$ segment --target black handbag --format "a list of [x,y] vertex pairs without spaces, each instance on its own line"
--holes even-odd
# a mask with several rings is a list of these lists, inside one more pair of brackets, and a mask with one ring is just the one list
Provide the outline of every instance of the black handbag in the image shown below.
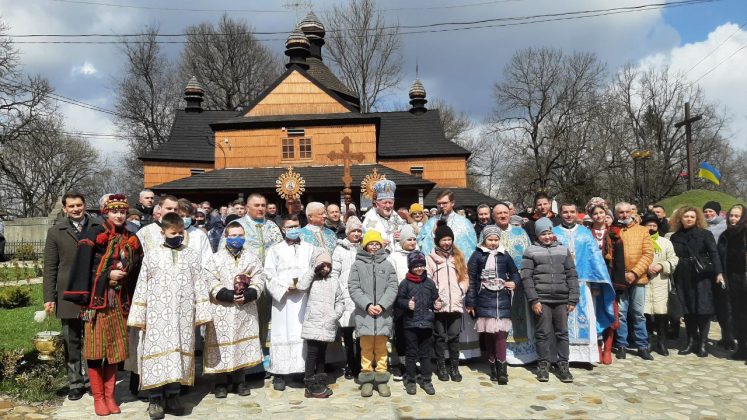
[[713,263],[709,257],[704,258],[697,256],[693,256],[695,257],[690,257],[690,261],[694,268],[696,273],[700,275],[706,275],[714,273],[714,268]]
[[669,282],[669,288],[667,304],[667,312],[670,318],[679,320],[684,314],[684,312],[681,301],[674,283],[670,277]]

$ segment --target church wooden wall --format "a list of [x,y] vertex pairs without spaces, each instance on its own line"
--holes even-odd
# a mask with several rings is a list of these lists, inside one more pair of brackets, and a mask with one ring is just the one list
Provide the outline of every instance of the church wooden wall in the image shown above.
[[424,167],[423,178],[435,182],[438,187],[467,187],[466,169],[466,159],[461,155],[456,157],[427,157],[412,159],[383,159],[379,160],[380,164],[404,173],[410,174],[410,168],[414,166],[420,166]]
[[213,163],[165,162],[144,162],[144,187],[149,188],[164,183],[191,176],[191,169],[204,169],[207,171],[214,169]]
[[305,129],[305,136],[292,138],[310,138],[312,143],[312,160],[298,160],[298,147],[296,142],[295,153],[296,159],[290,160],[282,160],[282,139],[290,137],[280,128],[241,130],[219,131],[215,133],[216,148],[215,153],[215,168],[271,167],[291,165],[296,166],[335,164],[340,165],[342,161],[331,162],[327,156],[330,151],[342,152],[343,146],[340,142],[346,135],[352,140],[351,153],[364,153],[364,161],[359,163],[376,163],[376,128],[374,124],[358,124],[360,125],[296,127]]
[[350,111],[297,71],[294,71],[264,98],[249,111],[245,116],[288,115],[346,113]]

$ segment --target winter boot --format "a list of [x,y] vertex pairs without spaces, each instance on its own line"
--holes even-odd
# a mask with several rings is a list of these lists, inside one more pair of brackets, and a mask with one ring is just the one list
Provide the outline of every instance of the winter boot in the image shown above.
[[667,315],[655,315],[654,318],[656,330],[657,338],[657,343],[655,349],[656,352],[663,356],[668,356],[669,354],[665,341],[667,332],[667,327],[669,319]]
[[179,394],[178,393],[166,396],[164,404],[164,412],[176,416],[182,416],[185,410],[179,398]]
[[449,373],[451,381],[457,382],[461,382],[462,380],[462,376],[459,371],[459,360],[457,359],[451,359]]
[[103,366],[104,378],[104,397],[107,408],[111,414],[120,414],[121,411],[115,399],[115,391],[118,368],[117,364],[108,364]]
[[105,400],[104,368],[100,367],[96,368],[89,368],[88,370],[91,392],[93,397],[95,414],[99,416],[105,416],[111,414]]
[[569,369],[569,361],[559,361],[558,364],[558,377],[561,382],[566,383],[573,383],[573,377]]
[[378,392],[381,397],[391,397],[391,391],[388,383],[390,379],[391,375],[389,372],[376,372],[374,381]]
[[431,395],[435,395],[435,389],[431,380],[432,379],[424,379],[421,386],[426,393],[426,394]]
[[738,340],[737,343],[737,348],[736,352],[729,357],[732,360],[747,360],[747,345],[744,341]]
[[497,369],[496,362],[489,362],[490,370],[490,380],[495,383],[498,379]]
[[309,377],[304,378],[305,388],[304,396],[307,398],[328,398],[330,395],[326,392],[327,390],[326,384],[322,384],[319,379],[319,375],[314,375]]
[[446,364],[444,359],[439,359],[437,360],[436,369],[436,374],[437,378],[441,381],[449,381],[449,376],[446,368]]
[[274,375],[273,378],[272,382],[273,386],[273,389],[277,391],[284,391],[286,388],[286,384],[284,375]]
[[130,373],[129,384],[129,390],[132,395],[137,398],[139,393],[139,381],[140,383],[139,375],[133,372]]
[[509,384],[508,383],[508,374],[507,369],[508,365],[506,361],[500,362],[502,361],[498,361],[496,362],[497,370],[497,380],[498,384],[503,385]]
[[237,384],[236,391],[237,395],[242,396],[247,396],[251,395],[251,389],[247,382],[244,380],[241,382]]
[[691,335],[688,335],[688,337],[687,344],[685,348],[678,351],[679,356],[680,355],[686,355],[691,354],[695,352],[697,348],[697,341],[695,337]]
[[156,420],[163,419],[165,416],[164,406],[164,402],[163,398],[159,397],[160,398],[151,399],[147,410],[150,420]]
[[417,391],[417,384],[414,378],[412,378],[406,377],[405,382],[405,389],[408,395],[415,395]]
[[226,384],[224,383],[220,383],[222,384],[216,384],[214,389],[214,393],[215,397],[219,399],[226,398],[228,394],[228,388]]
[[358,377],[358,380],[361,385],[361,397],[371,397],[373,394],[374,382],[375,376],[373,372],[361,372]]
[[539,382],[548,382],[549,378],[549,365],[550,365],[548,361],[539,361],[538,364],[537,374],[537,378]]

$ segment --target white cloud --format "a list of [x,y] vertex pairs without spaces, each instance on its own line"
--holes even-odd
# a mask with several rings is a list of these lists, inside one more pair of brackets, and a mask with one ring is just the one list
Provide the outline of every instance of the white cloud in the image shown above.
[[744,76],[744,70],[747,66],[747,48],[740,51],[747,43],[747,31],[732,23],[726,23],[714,29],[705,40],[675,47],[666,52],[647,56],[639,62],[641,67],[658,67],[669,65],[674,72],[683,73],[690,82],[697,82],[703,90],[709,102],[712,102],[725,111],[730,123],[726,135],[734,146],[747,149],[747,99],[744,94],[747,89],[747,80]]
[[86,61],[81,65],[73,66],[72,71],[73,74],[78,74],[86,76],[90,76],[97,75],[98,71],[94,65],[90,61]]
[[[113,122],[107,115],[100,112],[65,103],[59,103],[59,112],[63,114],[65,123],[66,131],[77,133],[85,133],[84,138],[101,153],[102,157],[107,159],[113,163],[119,163],[124,155],[128,152],[128,148],[124,139],[107,136],[102,136],[88,135],[93,133],[100,134],[116,134],[116,129]],[[106,105],[106,98],[102,97],[97,99],[83,99],[88,103],[99,106]]]

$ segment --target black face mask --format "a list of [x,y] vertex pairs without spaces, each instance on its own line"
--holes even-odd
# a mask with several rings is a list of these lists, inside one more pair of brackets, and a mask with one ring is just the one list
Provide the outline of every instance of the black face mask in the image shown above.
[[650,235],[653,235],[659,232],[658,231],[657,229],[649,229],[648,231]]
[[184,235],[179,235],[169,238],[164,238],[164,245],[169,248],[174,249],[178,248],[182,243],[184,239]]

